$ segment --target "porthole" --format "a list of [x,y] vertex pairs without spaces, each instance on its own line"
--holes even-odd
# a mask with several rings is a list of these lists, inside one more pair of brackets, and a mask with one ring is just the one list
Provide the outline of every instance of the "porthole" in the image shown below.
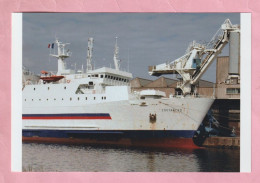
[[53,99],[56,100],[56,98]]
[[63,88],[66,89],[66,86]]
[[25,100],[26,102],[26,99]]
[[35,88],[34,89],[35,91]]
[[41,101],[41,99],[38,100]]
[[47,100],[48,102],[48,99]]
[[106,100],[106,97],[104,97],[104,100]]
[[72,100],[71,96],[70,98],[70,102]]
[[62,100],[64,100],[63,97]]
[[80,100],[79,96],[78,99],[79,100]]
[[97,97],[94,97],[94,101],[96,98]]
[[48,91],[50,89],[48,86]]
[[85,97],[85,100],[87,100],[87,97]]
[[33,102],[33,99],[32,100]]

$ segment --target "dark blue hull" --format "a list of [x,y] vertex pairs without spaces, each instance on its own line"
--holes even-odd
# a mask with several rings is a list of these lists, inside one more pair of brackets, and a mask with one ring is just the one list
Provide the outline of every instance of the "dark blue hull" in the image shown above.
[[184,130],[139,130],[129,130],[119,131],[107,130],[103,131],[99,130],[23,130],[23,141],[26,142],[54,143],[77,144],[94,144],[113,145],[134,146],[157,147],[196,147],[191,139],[196,131]]

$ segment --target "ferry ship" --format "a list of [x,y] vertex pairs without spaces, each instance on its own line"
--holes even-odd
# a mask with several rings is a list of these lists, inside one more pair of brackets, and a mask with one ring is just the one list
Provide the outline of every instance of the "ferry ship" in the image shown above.
[[132,73],[120,70],[120,66],[118,57],[119,51],[117,43],[115,44],[114,61],[115,68],[101,67],[103,68],[93,69],[92,64],[93,37],[88,40],[87,63],[87,69],[83,72],[76,72],[66,68],[65,59],[71,57],[71,52],[65,49],[68,43],[63,43],[58,40],[55,41],[57,48],[57,54],[50,54],[57,59],[58,65],[58,70],[55,74],[42,70],[40,80],[35,83],[27,83],[23,88],[22,130],[23,142],[54,143],[100,145],[113,145],[122,146],[170,148],[180,147],[187,148],[193,148],[197,147],[194,143],[192,138],[212,104],[214,100],[213,98],[204,98],[196,95],[176,96],[166,97],[165,92],[154,90],[131,91],[130,81],[132,78]]

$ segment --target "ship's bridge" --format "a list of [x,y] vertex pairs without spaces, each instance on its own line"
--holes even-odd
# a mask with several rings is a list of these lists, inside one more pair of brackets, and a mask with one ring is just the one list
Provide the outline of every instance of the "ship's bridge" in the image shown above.
[[88,71],[87,76],[89,78],[95,79],[99,79],[100,83],[101,83],[104,85],[116,86],[125,85],[129,85],[130,83],[130,79],[134,78],[133,77],[131,73],[123,71],[110,68],[104,67],[94,70],[90,71]]

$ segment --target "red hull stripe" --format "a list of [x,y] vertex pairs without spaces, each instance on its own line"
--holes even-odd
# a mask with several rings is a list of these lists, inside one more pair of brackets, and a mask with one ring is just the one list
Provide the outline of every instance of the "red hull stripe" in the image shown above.
[[186,139],[187,138],[183,138],[171,139],[172,138],[166,139],[168,138],[162,139],[149,139],[143,140],[123,139],[119,139],[115,141],[102,140],[88,139],[63,138],[40,137],[39,137],[22,137],[22,141],[24,142],[37,143],[50,143],[67,144],[74,144],[72,145],[78,144],[83,145],[81,144],[88,145],[113,145],[127,147],[139,147],[160,148],[168,148],[166,149],[175,148],[196,149],[201,147],[196,146],[193,142],[192,138]]
[[87,119],[111,119],[111,116],[107,113],[83,113],[77,114],[74,113],[70,114],[23,114],[22,119],[25,120],[60,120],[58,119],[65,120],[71,120],[76,119],[74,120]]

